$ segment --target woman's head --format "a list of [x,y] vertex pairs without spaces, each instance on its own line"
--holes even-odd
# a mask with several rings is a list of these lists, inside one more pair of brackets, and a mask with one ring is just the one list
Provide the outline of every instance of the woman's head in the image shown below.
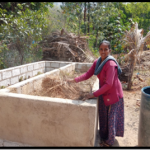
[[110,42],[105,40],[101,42],[99,46],[99,51],[102,61],[109,55],[111,51]]
[[104,40],[100,43],[99,47],[102,46],[100,45],[104,43],[109,46],[107,47],[110,49],[111,49],[110,42],[106,40]]

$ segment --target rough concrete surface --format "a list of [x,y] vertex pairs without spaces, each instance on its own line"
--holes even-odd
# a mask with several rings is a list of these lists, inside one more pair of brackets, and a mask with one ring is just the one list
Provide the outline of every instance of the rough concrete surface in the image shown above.
[[[7,141],[2,140],[1,145],[4,146],[16,146],[23,145],[17,143],[26,143],[27,145],[40,146],[94,146],[95,140],[96,127],[97,107],[97,101],[91,100],[86,102],[70,100],[61,99],[57,98],[53,99],[54,98],[36,96],[24,95],[25,94],[29,94],[29,90],[33,88],[36,84],[31,84],[32,82],[40,84],[42,78],[46,75],[55,75],[59,74],[60,70],[64,70],[68,72],[75,70],[75,64],[71,64],[61,67],[60,69],[54,70],[27,80],[23,81],[11,86],[17,92],[13,93],[9,92],[0,94],[0,116],[1,120],[0,125],[0,139],[7,139]],[[17,89],[20,89],[19,95]],[[38,66],[35,65],[36,69]],[[7,130],[4,129],[7,127]],[[8,141],[15,141],[11,142]]]

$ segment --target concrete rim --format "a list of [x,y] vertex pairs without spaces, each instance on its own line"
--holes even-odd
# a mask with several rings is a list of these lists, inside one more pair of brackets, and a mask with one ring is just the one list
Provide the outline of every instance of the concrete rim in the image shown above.
[[146,96],[150,97],[150,94],[145,93],[144,90],[148,89],[149,88],[150,90],[150,86],[145,86],[147,87],[143,87],[141,90],[142,93]]

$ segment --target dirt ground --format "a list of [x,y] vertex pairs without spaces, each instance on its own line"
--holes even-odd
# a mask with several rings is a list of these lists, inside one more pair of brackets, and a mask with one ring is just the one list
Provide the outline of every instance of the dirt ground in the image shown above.
[[[119,137],[116,137],[117,142],[118,141],[120,147],[121,146],[137,146],[138,144],[138,137],[139,119],[140,110],[141,96],[141,90],[143,87],[150,86],[150,62],[149,64],[150,58],[150,51],[144,51],[142,56],[143,56],[139,65],[136,66],[136,70],[134,71],[133,80],[133,85],[131,90],[130,91],[124,90],[124,105],[125,121],[124,136],[123,138]],[[140,78],[140,80],[137,76],[138,73]],[[114,147],[117,143],[116,141],[114,145]]]
[[[141,89],[137,89],[139,90],[133,90],[129,91],[124,90],[124,113],[125,117],[124,130],[124,137],[116,137],[115,142],[113,146],[116,147],[127,147],[129,146],[134,147],[138,145],[138,133],[139,119],[140,107],[141,93]],[[98,133],[97,134],[97,145],[99,148],[99,144],[98,144],[100,141]],[[134,85],[133,88],[134,89]]]

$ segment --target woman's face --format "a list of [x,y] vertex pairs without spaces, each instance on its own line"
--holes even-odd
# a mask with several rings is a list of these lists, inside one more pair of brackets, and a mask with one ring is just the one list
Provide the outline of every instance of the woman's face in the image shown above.
[[112,49],[109,49],[108,45],[106,43],[102,43],[100,46],[99,51],[102,61],[110,54],[111,50]]

